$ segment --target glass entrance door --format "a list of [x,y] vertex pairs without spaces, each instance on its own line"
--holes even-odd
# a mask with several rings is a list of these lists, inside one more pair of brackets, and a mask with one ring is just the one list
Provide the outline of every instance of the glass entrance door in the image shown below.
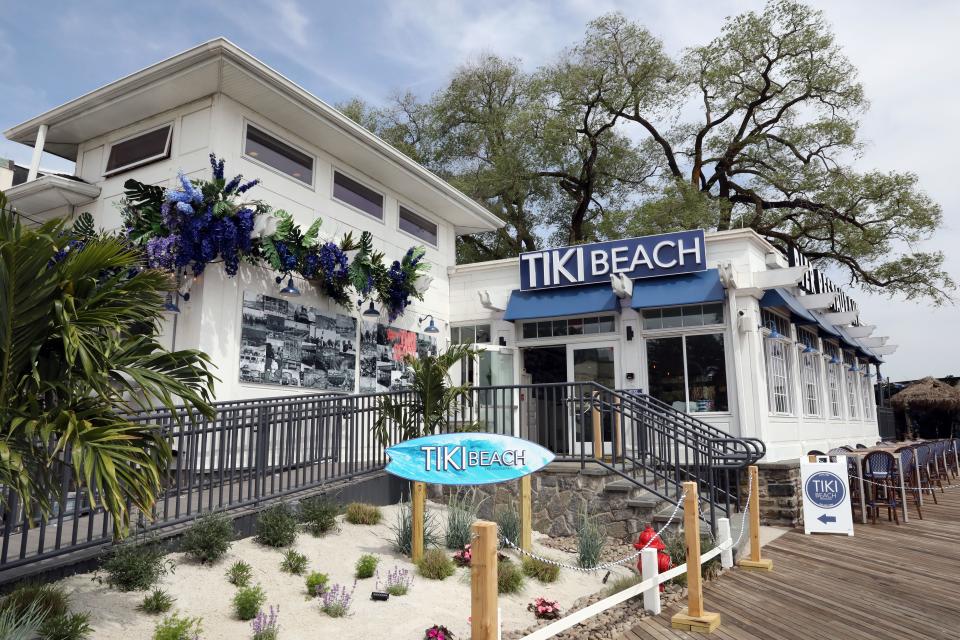
[[[567,362],[568,380],[572,382],[593,382],[610,389],[615,389],[619,378],[616,355],[617,343],[613,342],[567,345]],[[593,402],[592,395],[596,388],[583,387],[580,391],[582,398],[569,398],[570,413],[569,417],[572,448],[571,454],[578,456],[582,448],[588,457],[593,455],[594,425]],[[614,436],[614,420],[611,410],[600,408],[601,435],[603,442],[603,452],[607,454],[611,453]]]

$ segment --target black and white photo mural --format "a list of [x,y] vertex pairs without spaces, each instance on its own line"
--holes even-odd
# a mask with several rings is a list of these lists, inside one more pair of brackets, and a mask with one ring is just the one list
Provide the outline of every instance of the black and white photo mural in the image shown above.
[[361,325],[360,368],[360,392],[365,393],[401,390],[410,387],[412,382],[411,373],[403,361],[406,355],[411,354],[422,357],[432,353],[436,353],[437,343],[433,335],[392,327],[374,322],[363,321]]
[[290,386],[335,391],[352,392],[355,384],[356,342],[356,319],[346,315],[326,312],[289,300],[245,291],[243,296],[240,356],[240,382]]

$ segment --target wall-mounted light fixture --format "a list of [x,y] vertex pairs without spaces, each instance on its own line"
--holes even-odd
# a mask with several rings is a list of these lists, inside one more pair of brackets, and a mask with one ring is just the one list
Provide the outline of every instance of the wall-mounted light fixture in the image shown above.
[[436,325],[432,314],[428,314],[427,316],[421,317],[418,320],[418,324],[421,325],[425,320],[429,319],[428,326],[424,330],[425,333],[430,333],[432,334],[439,333],[439,329]]

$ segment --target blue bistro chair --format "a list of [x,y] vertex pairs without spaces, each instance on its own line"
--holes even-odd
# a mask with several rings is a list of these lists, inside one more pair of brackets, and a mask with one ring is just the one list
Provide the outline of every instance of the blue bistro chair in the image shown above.
[[895,450],[895,454],[899,455],[904,472],[904,482],[907,492],[913,496],[919,519],[923,520],[921,509],[921,492],[922,488],[917,479],[916,468],[917,470],[917,459],[916,452],[910,446],[904,446]]
[[860,484],[856,479],[858,475],[857,470],[858,461],[855,457],[847,455],[852,451],[848,446],[841,446],[829,450],[826,455],[835,456],[846,455],[846,462],[848,477],[848,484],[850,493],[852,509],[856,509],[860,504]]
[[866,504],[868,513],[872,513],[872,523],[876,524],[880,507],[886,506],[888,513],[888,521],[892,519],[899,525],[897,493],[899,475],[896,457],[891,453],[884,451],[868,453],[863,462],[863,470],[864,478],[870,482]]
[[[935,504],[939,503],[933,486],[934,480],[930,473],[930,466],[932,461],[933,449],[929,443],[925,443],[913,446],[916,453],[917,459],[916,463],[919,469],[921,491],[931,495]],[[935,480],[939,483],[939,478]]]
[[937,440],[934,444],[938,474],[939,479],[946,480],[948,485],[951,480],[951,474],[949,466],[948,449],[952,449],[952,444],[950,440]]
[[955,477],[960,477],[960,460],[958,460],[958,456],[960,456],[960,439],[955,438],[951,440],[948,440],[947,459],[953,468]]

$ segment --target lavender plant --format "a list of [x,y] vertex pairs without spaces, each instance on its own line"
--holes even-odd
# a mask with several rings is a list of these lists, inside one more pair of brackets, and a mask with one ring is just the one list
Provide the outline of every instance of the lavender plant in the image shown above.
[[346,586],[338,583],[333,585],[322,594],[321,599],[321,610],[328,615],[336,618],[348,616],[351,607],[353,596],[356,586],[355,580],[353,586],[349,591]]
[[279,615],[279,605],[276,607],[270,606],[268,615],[261,609],[257,615],[251,622],[251,628],[253,632],[252,640],[278,640],[280,626],[278,621]]
[[388,593],[392,596],[401,596],[407,594],[412,585],[413,579],[413,575],[410,571],[399,566],[395,566],[394,568],[388,571],[382,583],[378,571],[377,578],[377,591],[384,591]]

